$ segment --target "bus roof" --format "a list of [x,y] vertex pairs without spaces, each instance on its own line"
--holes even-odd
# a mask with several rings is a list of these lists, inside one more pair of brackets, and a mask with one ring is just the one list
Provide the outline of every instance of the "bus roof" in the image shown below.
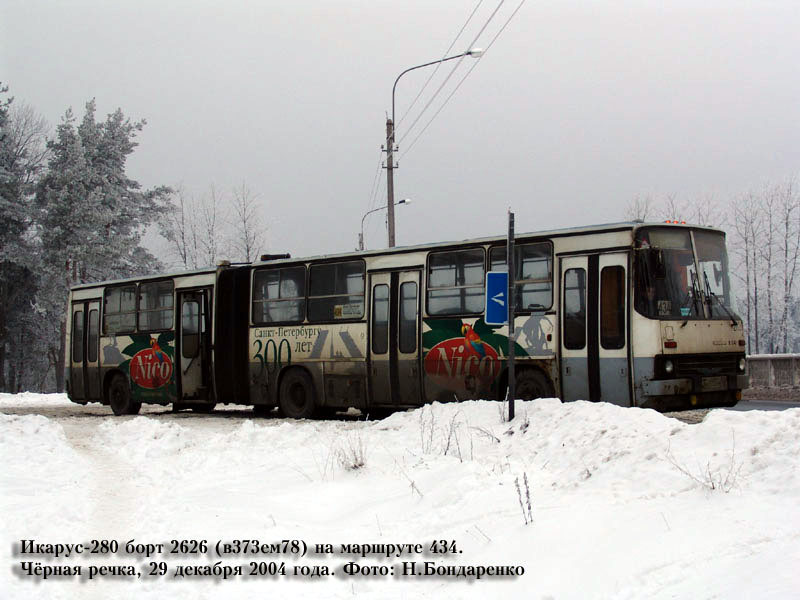
[[[410,246],[401,246],[360,251],[354,251],[324,255],[309,256],[263,261],[254,261],[252,266],[263,266],[283,263],[302,262],[361,256],[369,256],[397,254],[447,248],[464,244],[487,244],[505,241],[508,237],[504,235],[431,243],[427,243]],[[632,230],[643,227],[662,226],[673,226],[696,229],[702,229],[723,232],[714,228],[700,225],[659,222],[628,221],[613,223],[529,232],[521,232],[515,233],[515,239],[526,238],[544,238],[563,237],[575,235],[585,235]]]
[[[247,266],[259,266],[333,259],[398,254],[446,248],[467,244],[486,244],[503,242],[508,236],[489,236],[491,237],[474,238],[387,248],[310,256],[302,256],[244,263],[233,263],[221,262],[225,269]],[[515,238],[549,238],[615,232],[655,226],[672,226],[723,232],[715,228],[692,224],[660,222],[626,221],[613,223],[528,232],[515,233]],[[80,284],[70,287],[74,290],[118,284],[133,281],[144,281],[215,273],[217,269],[213,267],[207,267],[202,269],[161,273],[152,275]]]
[[179,277],[189,277],[199,275],[214,274],[217,268],[207,267],[206,268],[193,270],[170,272],[164,272],[152,275],[140,276],[95,282],[84,283],[75,285],[70,288],[72,290],[84,289],[104,286],[136,281],[145,281]]

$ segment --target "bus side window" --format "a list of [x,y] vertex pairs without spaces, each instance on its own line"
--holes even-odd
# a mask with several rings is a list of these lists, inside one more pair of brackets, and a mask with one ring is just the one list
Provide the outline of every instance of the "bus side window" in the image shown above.
[[140,284],[139,307],[139,331],[154,331],[171,329],[173,324],[173,281],[161,281],[144,283]]
[[427,275],[428,279],[427,310],[430,315],[471,314],[481,313],[484,309],[484,293],[485,277],[484,254],[483,248],[473,248],[464,250],[430,253]]
[[[552,246],[550,242],[537,242],[533,243],[519,244],[515,246],[515,290],[516,310],[520,311],[549,309],[552,305]],[[507,267],[506,246],[494,246],[490,252],[490,270],[500,270]]]
[[253,285],[253,323],[258,324],[288,322],[302,322],[305,317],[305,266],[293,267],[255,271]]
[[364,314],[365,266],[364,261],[351,261],[339,263],[318,264],[310,266],[310,276],[308,304],[308,319],[312,322],[319,322],[362,318]]
[[133,332],[136,328],[136,284],[106,288],[104,296],[104,333],[109,334]]

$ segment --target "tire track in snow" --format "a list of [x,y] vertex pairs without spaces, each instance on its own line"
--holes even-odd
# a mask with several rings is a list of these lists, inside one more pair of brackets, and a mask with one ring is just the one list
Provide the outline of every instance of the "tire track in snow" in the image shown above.
[[86,458],[90,470],[84,474],[84,485],[89,488],[88,495],[92,502],[92,515],[87,533],[97,539],[118,539],[117,533],[124,535],[138,519],[136,486],[132,484],[134,473],[129,465],[119,456],[120,448],[113,448],[99,442],[97,432],[88,432],[87,422],[83,419],[64,418],[56,420],[61,424],[68,442],[74,450]]

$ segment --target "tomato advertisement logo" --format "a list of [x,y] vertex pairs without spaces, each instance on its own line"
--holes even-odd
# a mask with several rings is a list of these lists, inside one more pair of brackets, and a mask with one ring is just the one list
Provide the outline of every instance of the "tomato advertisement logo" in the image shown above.
[[163,386],[171,381],[173,370],[173,365],[171,360],[160,348],[156,340],[152,339],[150,348],[139,351],[131,360],[130,367],[130,375],[132,380],[138,385],[144,388],[151,389],[155,389]]
[[461,329],[463,337],[452,338],[439,342],[429,350],[424,359],[424,367],[427,374],[434,377],[455,378],[471,377],[481,379],[493,379],[500,372],[500,361],[496,350],[491,346],[483,341],[470,325],[464,324]]
[[174,340],[174,333],[166,332],[154,337],[147,335],[138,335],[132,336],[132,343],[123,350],[123,354],[132,357],[120,366],[124,368],[127,367],[136,394],[139,389],[146,395],[150,389],[161,394],[174,386],[173,376],[174,372],[174,348],[172,344]]

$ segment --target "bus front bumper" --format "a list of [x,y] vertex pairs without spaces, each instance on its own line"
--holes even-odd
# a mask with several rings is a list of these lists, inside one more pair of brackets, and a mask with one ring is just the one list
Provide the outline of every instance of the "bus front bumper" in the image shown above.
[[673,396],[689,394],[700,394],[710,392],[722,392],[730,390],[739,390],[746,389],[749,385],[749,375],[726,375],[706,377],[682,378],[663,380],[650,380],[643,382],[642,389],[643,396]]

